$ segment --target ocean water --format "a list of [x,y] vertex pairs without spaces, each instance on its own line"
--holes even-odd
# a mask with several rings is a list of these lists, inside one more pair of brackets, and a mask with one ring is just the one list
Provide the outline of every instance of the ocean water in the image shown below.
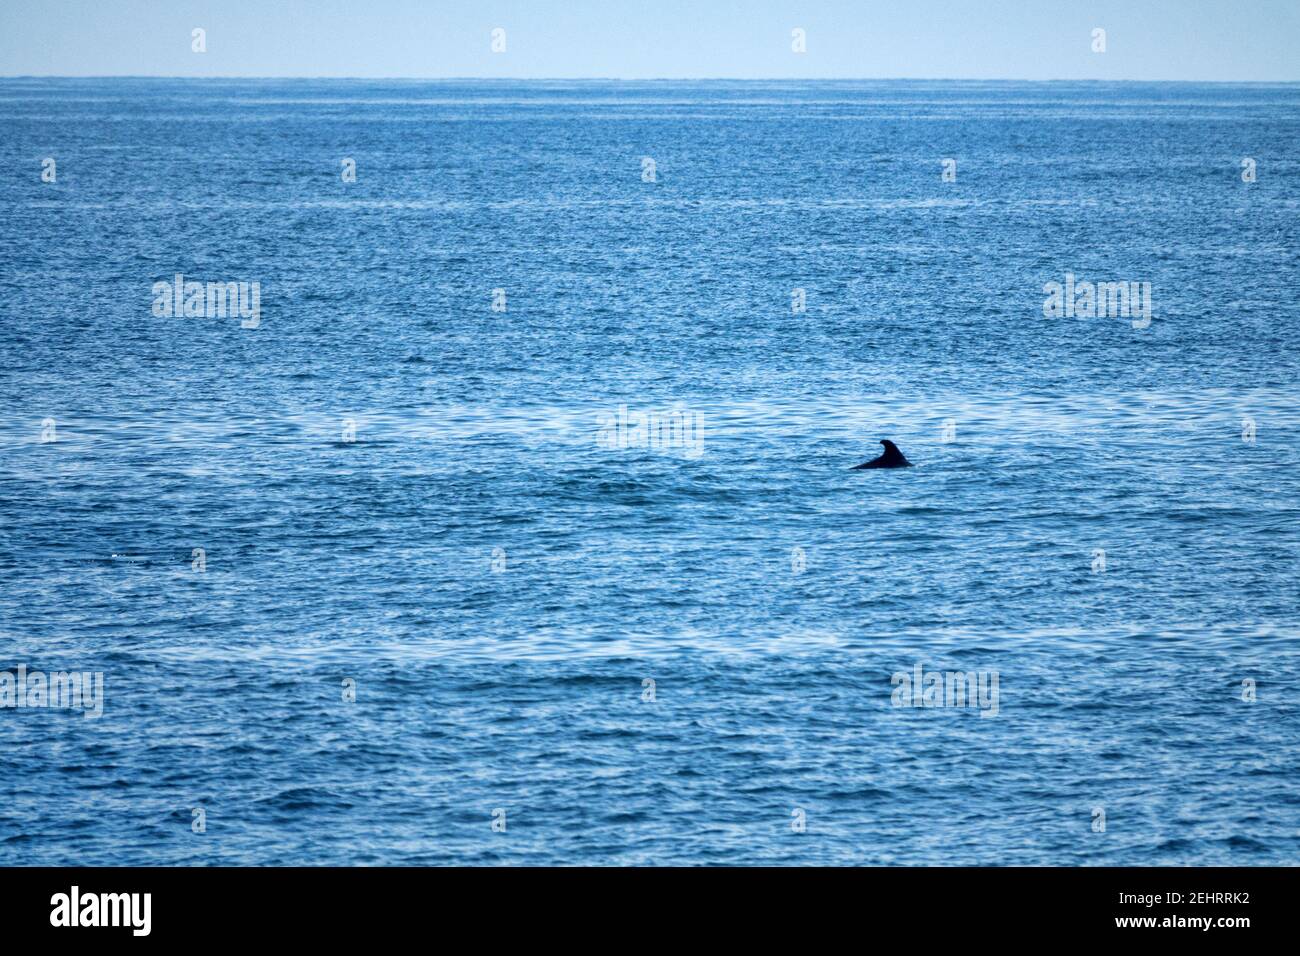
[[[1300,663],[1297,658],[1300,539],[1300,86],[1186,84],[365,82],[7,79],[0,94],[0,670],[102,672],[102,716],[53,707],[0,708],[0,864],[1289,864],[1300,854]],[[1045,284],[1081,280],[1151,283],[1151,320],[1044,316]],[[154,315],[155,282],[258,282],[257,317]],[[983,675],[976,706],[895,706],[915,669]],[[915,468],[853,472],[884,437],[897,442]],[[674,425],[653,433],[609,426],[624,413]]]

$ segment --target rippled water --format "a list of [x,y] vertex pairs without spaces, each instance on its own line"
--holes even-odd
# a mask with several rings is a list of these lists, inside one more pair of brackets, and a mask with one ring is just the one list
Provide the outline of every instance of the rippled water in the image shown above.
[[[0,863],[697,863],[1103,864],[1293,863],[1300,848],[1298,598],[1300,88],[1290,86],[926,83],[454,83],[0,80],[0,669],[103,671],[103,717],[50,709],[0,709]],[[175,275],[261,284],[260,327],[225,318],[154,317],[152,286]],[[1043,318],[1044,283],[1079,279],[1151,282],[1153,320]],[[925,669],[998,674],[998,708],[895,708],[891,675]],[[604,448],[599,423],[620,408],[680,413],[701,426],[694,447]],[[853,472],[889,436],[917,467]]]

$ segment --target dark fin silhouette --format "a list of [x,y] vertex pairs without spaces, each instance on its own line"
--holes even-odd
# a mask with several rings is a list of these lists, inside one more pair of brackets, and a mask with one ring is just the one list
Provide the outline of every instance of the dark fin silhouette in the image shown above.
[[879,442],[885,449],[882,455],[877,458],[854,467],[850,470],[857,470],[881,468],[891,468],[908,467],[912,465],[892,441],[885,439]]

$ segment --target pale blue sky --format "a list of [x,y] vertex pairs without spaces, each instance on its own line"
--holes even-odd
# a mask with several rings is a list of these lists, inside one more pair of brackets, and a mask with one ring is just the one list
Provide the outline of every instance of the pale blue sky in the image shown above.
[[[250,0],[0,0],[0,75],[163,75],[168,76],[918,78],[1293,81],[1300,79],[1300,0],[786,0]],[[791,30],[799,26],[807,31],[807,54],[791,52]],[[506,52],[492,54],[489,35],[496,26],[506,30]],[[1107,52],[1091,52],[1091,32],[1096,26],[1106,29]],[[191,52],[191,29],[207,30],[207,53]]]

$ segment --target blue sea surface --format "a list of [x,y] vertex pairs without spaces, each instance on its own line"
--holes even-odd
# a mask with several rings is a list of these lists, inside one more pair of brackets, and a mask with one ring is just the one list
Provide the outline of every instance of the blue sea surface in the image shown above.
[[[0,79],[0,670],[103,672],[103,716],[50,707],[0,708],[0,864],[1294,864],[1300,856],[1300,156],[1300,87],[1290,85],[920,82],[442,82]],[[1153,319],[1044,317],[1045,284],[1149,281]],[[174,278],[260,284],[259,318],[155,316],[155,286]],[[997,706],[900,706],[900,677],[916,670],[996,675]],[[606,431],[623,409],[693,426],[672,432]],[[894,439],[915,468],[851,471]]]

